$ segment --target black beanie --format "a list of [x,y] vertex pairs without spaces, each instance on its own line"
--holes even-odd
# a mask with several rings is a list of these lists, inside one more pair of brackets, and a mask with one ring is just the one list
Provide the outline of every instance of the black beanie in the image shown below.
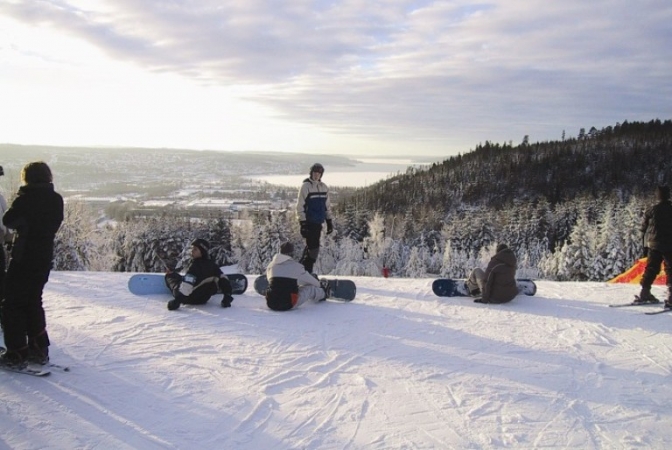
[[503,250],[507,249],[509,247],[505,244],[499,244],[496,248],[496,253],[498,253],[502,251]]
[[294,247],[292,243],[290,242],[284,242],[280,247],[280,253],[284,255],[291,256],[289,257],[293,256],[294,251]]
[[191,246],[196,247],[200,250],[203,259],[208,259],[209,257],[209,252],[210,246],[209,242],[204,239],[199,238],[194,240],[191,244]]
[[665,201],[670,199],[670,189],[668,186],[664,185],[662,186],[658,186],[656,189],[656,195],[658,200],[661,201]]

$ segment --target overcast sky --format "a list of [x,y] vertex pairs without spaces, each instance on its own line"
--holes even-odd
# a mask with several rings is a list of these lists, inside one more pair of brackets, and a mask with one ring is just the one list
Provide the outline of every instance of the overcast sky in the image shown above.
[[532,142],[576,136],[581,128],[600,128],[622,122],[672,119],[672,2],[668,0],[504,0],[464,1],[290,0],[284,1],[234,0],[0,0],[0,142],[27,144],[130,146],[225,150],[262,150],[391,156],[428,155],[445,156],[471,150],[481,141],[520,143],[526,134]]

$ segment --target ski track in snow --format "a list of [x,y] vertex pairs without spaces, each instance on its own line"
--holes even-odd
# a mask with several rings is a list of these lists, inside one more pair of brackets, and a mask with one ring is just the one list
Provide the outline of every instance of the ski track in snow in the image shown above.
[[45,380],[1,371],[0,447],[28,449],[53,448],[113,448],[117,449],[212,448],[336,449],[493,448],[670,448],[672,444],[670,316],[644,316],[645,307],[607,308],[608,303],[629,301],[638,286],[539,281],[536,297],[519,296],[507,305],[480,305],[467,298],[440,299],[431,294],[431,279],[392,279],[353,277],[359,288],[354,303],[327,302],[284,313],[271,312],[252,290],[236,297],[232,308],[222,310],[216,297],[203,306],[166,310],[166,296],[136,297],[126,291],[127,273],[53,272],[44,295],[54,362],[71,366],[70,373],[56,372]]

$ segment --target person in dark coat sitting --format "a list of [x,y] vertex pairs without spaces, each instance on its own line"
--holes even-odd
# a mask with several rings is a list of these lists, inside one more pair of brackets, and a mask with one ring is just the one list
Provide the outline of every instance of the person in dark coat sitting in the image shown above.
[[196,305],[205,304],[211,296],[219,291],[223,293],[223,298],[221,302],[222,307],[230,307],[233,300],[231,284],[218,265],[209,258],[210,243],[204,239],[196,239],[191,244],[191,252],[192,260],[184,276],[174,271],[169,271],[165,277],[166,284],[175,297],[167,303],[168,310],[177,310],[181,304],[189,304]]
[[471,273],[466,283],[471,295],[476,296],[480,294],[482,296],[473,300],[479,303],[505,303],[511,301],[518,293],[517,283],[515,278],[517,267],[517,260],[515,255],[511,249],[505,244],[499,244],[496,249],[496,253],[491,259],[485,271],[479,268],[475,268]]

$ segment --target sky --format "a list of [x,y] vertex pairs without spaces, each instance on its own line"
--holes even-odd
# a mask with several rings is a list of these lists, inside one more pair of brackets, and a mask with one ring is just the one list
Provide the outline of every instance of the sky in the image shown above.
[[[0,370],[0,448],[28,450],[55,449],[324,449],[332,450],[381,449],[639,449],[666,450],[672,447],[672,348],[670,344],[672,312],[651,317],[643,313],[661,309],[661,305],[610,309],[606,304],[629,302],[640,286],[625,284],[538,281],[535,296],[518,296],[506,305],[480,305],[465,297],[437,298],[431,291],[432,278],[353,277],[358,294],[350,304],[331,300],[280,313],[267,309],[264,298],[250,290],[235,297],[231,308],[220,308],[218,295],[205,304],[167,311],[167,295],[134,296],[125,289],[130,273],[88,272],[52,272],[44,294],[52,362],[71,368],[68,373],[52,367],[49,377],[39,378]],[[664,299],[665,286],[654,286],[654,294]]]
[[400,157],[412,155],[445,156],[469,151],[481,142],[537,142],[577,136],[581,128],[601,128],[622,122],[672,119],[672,26],[672,4],[667,0],[573,0],[399,1],[348,0],[340,1],[93,0],[20,1],[0,1],[0,143],[82,146],[115,146],[242,151],[246,150]]

